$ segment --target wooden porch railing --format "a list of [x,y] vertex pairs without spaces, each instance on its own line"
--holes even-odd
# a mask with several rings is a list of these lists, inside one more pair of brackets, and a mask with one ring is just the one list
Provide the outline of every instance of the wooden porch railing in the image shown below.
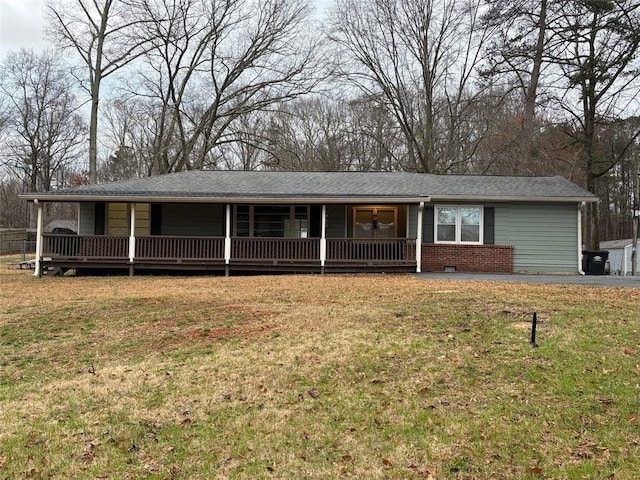
[[[326,239],[326,264],[378,265],[415,263],[416,259],[415,239],[396,238],[392,239]],[[231,262],[251,262],[257,264],[261,262],[281,262],[315,264],[320,264],[320,238],[265,238],[233,237],[231,241]],[[156,261],[160,264],[164,261],[195,260],[219,262],[225,260],[225,237],[216,237],[136,236],[135,260]],[[43,234],[43,257],[48,257],[54,260],[107,261],[121,260],[127,262],[129,258],[129,236],[96,236]]]
[[165,236],[147,236],[143,237],[136,237],[136,258],[145,259],[163,259],[174,260],[178,259],[203,260],[224,260],[224,237],[187,237]]
[[340,262],[378,262],[383,263],[396,262],[411,263],[416,261],[415,239],[395,238],[392,239],[327,239],[327,262],[333,261]]
[[264,260],[269,261],[283,260],[296,261],[320,261],[320,241],[316,238],[265,238],[233,237],[232,244],[231,260],[256,261]]
[[125,236],[95,236],[73,235],[43,234],[43,241],[42,252],[43,257],[49,257],[53,259],[87,258],[118,259],[124,259],[128,258],[128,247],[129,237]]

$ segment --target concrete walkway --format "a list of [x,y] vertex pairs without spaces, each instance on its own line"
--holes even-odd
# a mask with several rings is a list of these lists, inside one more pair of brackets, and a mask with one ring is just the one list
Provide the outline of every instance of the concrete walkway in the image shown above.
[[640,288],[640,276],[633,277],[629,276],[589,275],[548,275],[526,274],[494,274],[472,273],[447,273],[440,272],[436,273],[426,273],[414,274],[419,278],[438,280],[469,281],[479,281],[502,282],[552,284],[571,285],[582,285],[635,288]]

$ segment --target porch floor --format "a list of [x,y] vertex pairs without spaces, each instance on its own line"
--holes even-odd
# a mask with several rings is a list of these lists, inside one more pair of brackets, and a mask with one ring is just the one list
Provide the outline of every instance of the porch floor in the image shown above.
[[389,262],[384,264],[358,263],[327,264],[323,269],[318,262],[311,263],[278,261],[269,263],[259,262],[240,262],[227,265],[222,261],[205,262],[201,261],[166,262],[153,262],[143,261],[131,263],[123,261],[87,259],[88,260],[45,260],[41,262],[43,270],[49,270],[63,273],[74,269],[77,275],[88,274],[142,274],[146,272],[151,273],[183,273],[194,272],[219,274],[250,273],[381,273],[410,273],[415,272],[416,266],[415,262]]

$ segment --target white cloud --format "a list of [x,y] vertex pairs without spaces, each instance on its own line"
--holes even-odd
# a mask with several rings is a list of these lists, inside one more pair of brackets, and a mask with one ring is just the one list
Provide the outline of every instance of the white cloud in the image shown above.
[[8,50],[18,50],[21,48],[30,48],[39,49],[45,47],[45,42],[43,38],[43,16],[44,0],[0,0],[0,54],[4,55]]
[[[24,48],[44,49],[48,43],[44,40],[43,28],[44,24],[43,16],[45,5],[45,0],[0,0],[0,59],[9,51]],[[333,0],[313,0],[320,16],[329,10]]]

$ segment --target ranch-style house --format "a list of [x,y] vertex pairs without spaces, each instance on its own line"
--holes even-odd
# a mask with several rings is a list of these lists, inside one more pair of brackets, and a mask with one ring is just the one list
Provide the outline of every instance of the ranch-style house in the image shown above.
[[[109,269],[133,273],[153,270],[212,271],[228,274],[238,272],[319,272],[401,271],[530,272],[578,273],[581,267],[581,216],[584,203],[597,201],[597,197],[562,177],[459,176],[388,172],[189,171],[130,180],[21,195],[37,205],[36,277],[46,271],[75,269],[78,273]],[[56,234],[43,231],[43,205],[48,202],[72,202],[78,205],[77,234]]]

